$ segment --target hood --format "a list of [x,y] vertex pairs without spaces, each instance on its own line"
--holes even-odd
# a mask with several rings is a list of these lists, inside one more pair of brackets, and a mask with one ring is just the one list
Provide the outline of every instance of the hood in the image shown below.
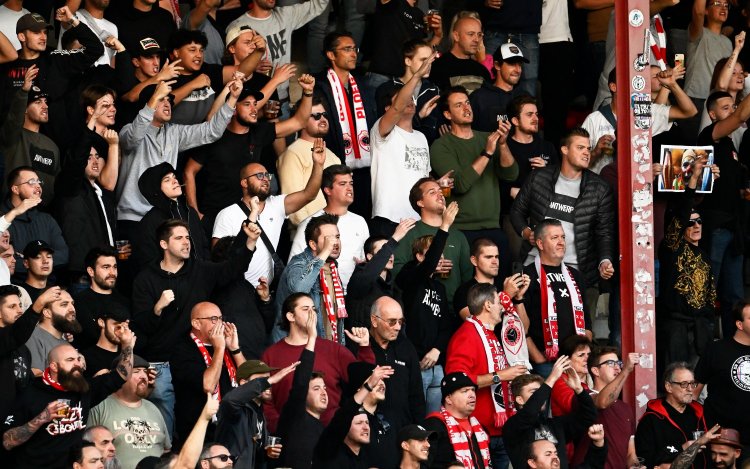
[[175,169],[168,162],[164,162],[149,168],[143,172],[138,181],[138,186],[141,193],[144,197],[152,206],[160,208],[169,212],[172,201],[161,192],[161,179],[166,175],[170,173],[176,173]]

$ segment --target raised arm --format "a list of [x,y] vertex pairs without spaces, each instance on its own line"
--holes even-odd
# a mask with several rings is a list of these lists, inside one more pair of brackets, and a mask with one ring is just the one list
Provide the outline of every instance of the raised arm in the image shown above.
[[108,150],[106,162],[102,170],[98,179],[99,184],[106,190],[113,191],[115,190],[119,174],[120,157],[119,146],[119,135],[114,129],[106,129],[103,136],[108,145]]
[[6,63],[14,61],[18,58],[18,54],[15,48],[4,34],[0,31],[0,63]]
[[206,19],[212,9],[217,8],[224,2],[221,0],[197,0],[195,8],[192,9],[188,17],[188,20],[185,24],[185,29],[194,30],[198,28]]
[[689,37],[689,41],[695,41],[699,39],[702,34],[705,18],[706,0],[694,0],[693,4],[691,20],[688,27]]
[[194,469],[199,461],[205,438],[208,425],[216,414],[219,407],[219,401],[213,398],[212,393],[207,393],[207,401],[195,425],[191,431],[182,448],[177,459],[171,469]]
[[383,138],[389,135],[401,118],[408,105],[413,103],[413,95],[417,85],[421,84],[422,78],[428,74],[432,64],[436,57],[437,52],[433,52],[422,64],[412,77],[404,85],[397,93],[393,99],[391,105],[387,107],[386,111],[379,121],[378,126],[378,131]]
[[309,179],[304,189],[300,191],[287,195],[284,199],[285,214],[288,215],[297,211],[315,199],[321,187],[323,167],[326,158],[325,143],[322,138],[316,138],[314,142],[311,150],[313,162],[313,168]]
[[619,375],[611,382],[604,387],[594,398],[594,402],[597,409],[605,409],[612,405],[619,396],[628,377],[632,372],[639,361],[639,353],[629,353],[625,360],[624,367]]
[[275,123],[276,134],[277,138],[289,136],[303,129],[307,122],[312,111],[312,99],[315,80],[312,75],[304,74],[298,78],[298,82],[303,91],[302,97],[298,104],[295,114],[289,119]]
[[3,435],[3,447],[7,452],[25,443],[42,427],[53,420],[53,416],[60,410],[67,406],[64,402],[56,400],[47,404],[40,414],[35,417],[28,422],[20,426],[8,429]]
[[657,78],[662,86],[672,92],[676,103],[670,107],[669,114],[669,120],[684,119],[695,116],[698,112],[697,108],[690,98],[680,86],[677,82],[677,75],[674,69],[669,69],[658,73]]
[[735,36],[734,46],[733,51],[721,71],[716,84],[716,90],[727,91],[738,59],[738,56],[744,45],[746,31],[742,31]]

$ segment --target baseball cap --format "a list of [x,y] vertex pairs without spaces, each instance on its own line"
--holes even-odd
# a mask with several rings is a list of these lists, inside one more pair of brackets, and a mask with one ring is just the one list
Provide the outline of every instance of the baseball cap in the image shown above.
[[32,85],[32,86],[28,93],[27,105],[32,103],[37,100],[43,98],[47,98],[48,94],[44,91],[37,85]]
[[227,47],[231,44],[241,35],[247,32],[255,32],[250,26],[246,25],[236,25],[228,28],[225,40],[225,43]]
[[354,394],[371,375],[376,365],[366,362],[356,361],[349,364],[347,368],[348,380],[348,388],[349,394]]
[[16,27],[16,33],[19,33],[28,30],[39,32],[46,29],[51,29],[52,27],[42,16],[36,13],[27,13],[20,18],[17,22]]
[[415,424],[411,424],[401,428],[398,434],[398,439],[399,443],[409,440],[418,440],[433,439],[436,437],[436,433],[433,431],[429,431],[420,425]]
[[54,255],[54,249],[50,246],[43,240],[35,240],[28,243],[25,247],[22,253],[24,258],[28,259],[37,257],[41,252],[46,251]]
[[106,310],[100,310],[94,313],[94,319],[110,319],[114,320],[118,322],[124,322],[130,320],[130,315],[129,311],[125,305],[119,303],[113,302],[112,304],[108,305]]
[[238,102],[242,101],[249,96],[253,97],[257,100],[261,100],[264,98],[264,94],[259,90],[255,87],[249,84],[250,83],[245,83],[241,92],[238,98]]
[[[138,355],[133,354],[133,362],[132,369],[139,368],[150,368],[150,363],[146,360]],[[119,363],[120,359],[119,353],[118,355],[112,362],[110,367],[112,370],[116,369]]]
[[163,55],[164,51],[163,49],[156,40],[150,37],[139,39],[136,49],[131,52],[132,56],[138,57],[158,55]]
[[443,398],[464,387],[472,387],[477,388],[477,386],[464,372],[454,372],[445,376],[441,382],[441,390]]
[[247,360],[237,368],[237,379],[247,379],[251,376],[255,374],[259,374],[279,370],[280,368],[268,366],[266,363],[260,360]]
[[505,43],[496,49],[493,55],[493,59],[497,62],[520,62],[529,63],[529,60],[525,58],[519,46],[513,43]]
[[709,444],[717,444],[730,446],[736,448],[742,448],[742,445],[740,441],[740,436],[738,431],[734,429],[728,428],[722,428],[720,432],[719,438],[712,440]]

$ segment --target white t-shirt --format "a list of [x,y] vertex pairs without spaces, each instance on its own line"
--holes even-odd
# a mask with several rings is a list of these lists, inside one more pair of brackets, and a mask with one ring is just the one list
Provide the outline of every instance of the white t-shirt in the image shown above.
[[[341,251],[338,260],[338,268],[345,293],[348,283],[356,265],[355,259],[364,259],[363,245],[369,236],[369,229],[367,223],[363,217],[352,212],[347,212],[344,216],[339,216],[338,227],[340,235]],[[302,252],[307,246],[304,233],[306,227],[312,217],[319,216],[325,213],[322,209],[300,223],[292,243],[290,258]]]
[[[258,221],[274,248],[277,248],[283,224],[286,217],[284,202],[286,194],[271,196],[266,199],[264,208],[258,217]],[[267,277],[269,285],[273,279],[273,261],[270,253],[260,237],[256,244],[256,248],[251,261],[245,274],[245,279],[254,286],[258,285],[260,277]],[[215,220],[212,238],[222,238],[228,236],[235,236],[239,231],[243,222],[247,217],[241,208],[236,204],[232,204],[219,212]]]
[[[115,24],[103,18],[102,19],[94,18],[92,17],[97,26],[101,31],[105,32],[107,37],[111,36],[118,37],[118,29]],[[115,54],[115,50],[108,47],[104,46],[104,54],[98,58],[96,62],[91,66],[110,65]],[[81,10],[77,16],[80,21],[88,26],[96,36],[97,32],[90,25],[87,15],[82,14],[83,10]],[[58,39],[58,49],[62,49],[61,45],[62,33]],[[100,41],[104,44],[105,38],[100,37]]]
[[564,0],[544,0],[542,8],[542,21],[538,39],[540,44],[558,42],[572,42],[573,40],[570,30],[568,11],[568,2]]
[[21,44],[17,37],[16,26],[19,19],[24,15],[29,13],[28,9],[23,8],[19,11],[15,11],[8,8],[4,5],[0,5],[0,30],[8,39],[13,46],[15,50],[20,50]]
[[429,147],[426,137],[420,132],[416,130],[409,132],[397,126],[384,138],[379,133],[380,118],[370,131],[372,153],[371,171],[371,189],[373,209],[372,216],[379,216],[397,223],[404,218],[410,218],[419,219],[419,215],[411,207],[408,200],[410,188],[421,178],[428,176],[431,169]]

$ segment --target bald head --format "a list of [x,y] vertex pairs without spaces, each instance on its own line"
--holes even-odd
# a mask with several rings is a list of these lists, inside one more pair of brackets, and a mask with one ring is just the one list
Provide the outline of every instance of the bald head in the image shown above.
[[195,305],[191,311],[191,321],[192,331],[201,341],[208,341],[210,335],[212,330],[223,321],[222,313],[218,306],[209,302],[202,302]]
[[58,363],[63,362],[66,357],[74,356],[78,356],[78,352],[72,345],[65,343],[56,346],[49,351],[48,356],[48,363]]
[[403,323],[403,312],[400,303],[391,297],[383,296],[375,301],[371,309],[371,336],[382,346],[397,339]]
[[200,302],[193,307],[191,311],[191,320],[196,319],[201,317],[212,316],[221,316],[221,312],[219,308],[216,304],[209,302]]
[[240,174],[240,179],[244,179],[251,175],[261,172],[266,172],[266,168],[262,165],[258,163],[251,163],[246,165],[241,169]]

